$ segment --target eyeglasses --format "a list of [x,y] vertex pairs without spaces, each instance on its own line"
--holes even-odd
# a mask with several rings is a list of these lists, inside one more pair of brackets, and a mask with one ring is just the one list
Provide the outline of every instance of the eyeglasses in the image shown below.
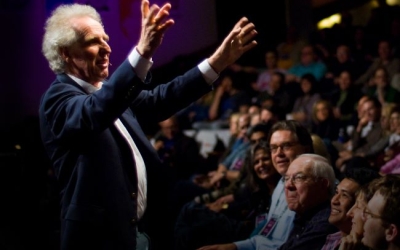
[[289,151],[291,148],[298,144],[298,142],[287,142],[285,143],[284,143],[280,145],[271,145],[270,144],[269,149],[271,153],[276,153],[280,147],[284,152],[285,152]]
[[365,206],[362,212],[362,217],[365,221],[365,219],[373,218],[382,219],[384,220],[384,217],[381,216],[370,212],[367,208],[367,206]]
[[303,183],[308,179],[314,177],[310,175],[306,175],[301,173],[298,173],[291,176],[285,175],[283,178],[284,183],[290,182],[290,181],[294,184],[298,184]]

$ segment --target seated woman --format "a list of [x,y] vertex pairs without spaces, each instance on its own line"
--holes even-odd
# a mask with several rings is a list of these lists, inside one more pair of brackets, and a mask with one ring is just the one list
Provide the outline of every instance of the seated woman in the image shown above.
[[[192,201],[195,197],[215,191],[221,190],[222,188],[226,187],[240,179],[242,171],[251,148],[251,145],[260,140],[266,138],[271,125],[267,124],[258,124],[250,129],[245,135],[244,142],[237,149],[232,151],[218,166],[217,170],[210,171],[206,174],[199,174],[195,175],[189,180],[183,180],[176,183],[173,188],[171,205],[173,206],[173,215],[177,216],[183,205],[190,201]],[[247,132],[247,127],[243,130]]]
[[197,203],[193,201],[186,204],[181,211],[175,226],[175,249],[195,249],[205,244],[217,244],[230,242],[247,238],[255,227],[257,222],[261,222],[268,212],[272,193],[281,176],[276,171],[272,164],[270,153],[267,142],[263,140],[254,145],[251,150],[250,163],[246,165],[246,177],[240,184],[235,192],[222,197],[212,203],[204,204]]

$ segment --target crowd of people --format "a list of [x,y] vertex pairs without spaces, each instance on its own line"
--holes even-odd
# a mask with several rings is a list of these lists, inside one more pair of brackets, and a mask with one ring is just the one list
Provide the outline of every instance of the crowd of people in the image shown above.
[[[57,8],[46,22],[42,51],[56,77],[41,99],[39,111],[41,138],[60,191],[60,212],[59,245],[61,249],[127,249],[222,250],[277,249],[281,250],[386,249],[400,249],[400,176],[400,56],[397,42],[400,37],[400,22],[395,11],[388,12],[383,25],[392,29],[376,32],[376,18],[365,27],[351,26],[351,16],[343,14],[342,22],[333,28],[315,32],[306,39],[300,38],[293,27],[289,28],[286,40],[265,52],[265,68],[237,64],[243,54],[257,46],[255,25],[245,17],[240,19],[211,56],[169,82],[146,88],[151,79],[150,71],[153,56],[162,42],[164,34],[176,22],[168,16],[172,6],[168,3],[161,6],[141,0],[141,34],[138,42],[127,55],[127,59],[110,76],[108,69],[111,50],[99,13],[89,5],[65,4]],[[230,129],[229,144],[218,143],[207,156],[201,155],[199,143],[183,132],[187,130]],[[140,126],[150,123],[158,124],[160,129],[155,135],[146,135]]]
[[400,225],[395,215],[399,212],[398,189],[400,185],[400,122],[400,69],[397,38],[400,33],[398,9],[393,8],[381,25],[389,28],[376,33],[375,20],[371,20],[366,27],[352,26],[350,13],[343,13],[342,23],[332,28],[315,32],[306,39],[298,39],[293,28],[288,29],[287,40],[276,47],[265,51],[265,67],[233,64],[224,71],[216,83],[216,89],[174,115],[179,135],[186,129],[196,130],[229,129],[231,136],[227,147],[218,147],[205,158],[201,158],[189,178],[179,179],[175,178],[171,187],[171,210],[173,234],[172,249],[225,250],[272,249],[400,249],[400,237],[396,232]]

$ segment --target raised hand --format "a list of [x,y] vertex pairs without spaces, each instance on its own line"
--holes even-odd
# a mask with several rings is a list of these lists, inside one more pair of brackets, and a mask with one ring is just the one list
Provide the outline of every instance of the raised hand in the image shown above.
[[142,0],[141,6],[142,20],[142,24],[140,37],[137,45],[137,49],[140,54],[145,58],[150,59],[153,55],[157,48],[161,45],[165,32],[169,28],[174,24],[174,20],[170,18],[168,20],[169,12],[171,9],[171,4],[167,3],[160,8],[157,4],[150,5],[149,0]]
[[253,48],[258,44],[254,39],[257,34],[254,24],[250,22],[246,17],[242,17],[235,25],[234,27],[222,43],[208,60],[209,63],[214,70],[219,73],[226,68],[238,60],[244,53]]

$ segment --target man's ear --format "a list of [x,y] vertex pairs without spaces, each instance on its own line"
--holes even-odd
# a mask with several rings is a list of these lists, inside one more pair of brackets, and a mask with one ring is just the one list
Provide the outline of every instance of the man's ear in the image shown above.
[[324,178],[321,178],[321,184],[324,188],[329,189],[330,185],[334,185],[334,183],[329,183],[328,179]]
[[387,228],[385,231],[385,237],[387,242],[391,242],[398,241],[400,240],[399,235],[399,229],[396,225],[391,223]]
[[59,49],[59,53],[65,62],[68,62],[69,58],[70,60],[70,55],[68,49],[64,47],[60,48]]

